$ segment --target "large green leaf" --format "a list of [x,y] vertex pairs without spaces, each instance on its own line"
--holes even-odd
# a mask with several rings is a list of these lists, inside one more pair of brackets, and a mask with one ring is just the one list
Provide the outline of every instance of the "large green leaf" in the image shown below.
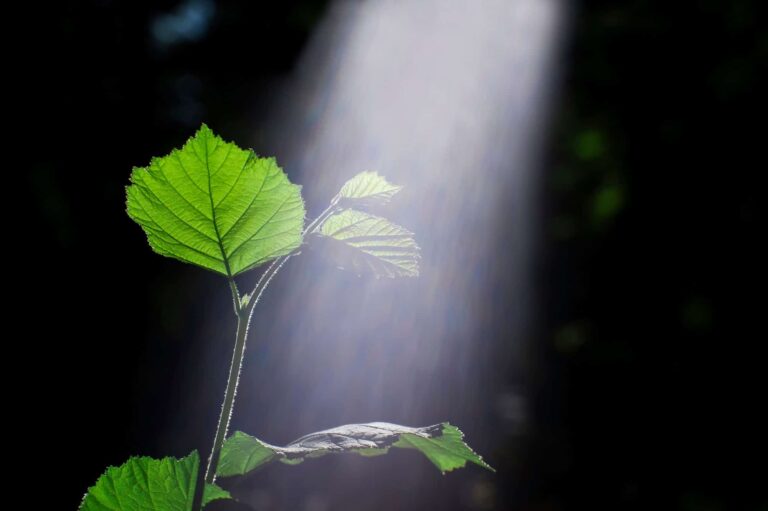
[[320,236],[319,242],[323,243],[340,268],[353,271],[359,274],[372,274],[378,277],[418,276],[419,248],[414,239],[413,234],[404,228],[386,219],[356,210],[344,210],[329,217],[322,225],[317,232]]
[[288,254],[300,245],[305,212],[299,186],[291,184],[273,158],[259,158],[253,152],[224,141],[204,125],[181,148],[164,157],[153,159],[148,167],[134,169],[131,176],[131,185],[127,187],[127,209],[129,216],[142,227],[152,248],[159,254],[197,265],[224,275],[233,276],[279,256]]
[[[187,511],[191,510],[199,467],[199,454],[195,451],[183,459],[171,458],[155,459],[147,457],[133,457],[119,467],[109,467],[106,471],[88,491],[80,506],[79,511]],[[228,492],[214,485],[207,485],[204,492],[203,506],[214,500],[231,498]]]
[[393,195],[400,191],[402,187],[388,182],[384,177],[373,171],[366,171],[358,174],[346,182],[343,186],[339,194],[339,198],[349,203],[364,205],[379,204],[383,204],[389,201]]
[[328,453],[352,452],[368,456],[384,454],[392,447],[416,449],[422,452],[442,473],[463,467],[468,461],[490,470],[494,470],[462,440],[463,435],[459,429],[447,423],[419,428],[415,428],[380,422],[365,424],[351,424],[307,435],[283,447],[271,445],[242,432],[235,432],[224,444],[217,474],[222,477],[245,474],[265,464],[276,460],[289,464],[298,464],[306,458],[318,457]]

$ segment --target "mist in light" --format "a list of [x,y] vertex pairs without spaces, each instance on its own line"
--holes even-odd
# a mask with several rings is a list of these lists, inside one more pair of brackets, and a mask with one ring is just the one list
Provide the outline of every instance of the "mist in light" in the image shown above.
[[[310,220],[322,210],[346,179],[363,170],[375,170],[406,188],[380,213],[415,232],[422,250],[421,275],[418,279],[374,280],[338,271],[321,254],[308,249],[285,267],[256,309],[233,425],[275,443],[286,442],[308,432],[352,422],[387,421],[419,426],[450,419],[471,435],[474,430],[494,429],[505,435],[525,428],[524,362],[517,362],[534,311],[530,305],[533,291],[530,280],[537,215],[535,195],[540,148],[549,105],[563,15],[558,0],[380,1],[335,3],[311,42],[287,91],[282,91],[273,116],[255,137],[259,147],[268,147],[294,182],[302,183]],[[253,495],[258,501],[298,491],[296,481],[276,474]],[[408,464],[397,483],[406,496],[417,487],[428,466]],[[355,484],[361,461],[352,457],[334,463],[334,476]],[[520,367],[520,388],[500,388],[493,367]],[[333,508],[334,496],[308,491],[320,509]],[[506,347],[498,348],[498,317],[506,318]],[[476,449],[489,452],[492,439],[473,438]],[[499,356],[510,358],[509,364],[497,364]]]

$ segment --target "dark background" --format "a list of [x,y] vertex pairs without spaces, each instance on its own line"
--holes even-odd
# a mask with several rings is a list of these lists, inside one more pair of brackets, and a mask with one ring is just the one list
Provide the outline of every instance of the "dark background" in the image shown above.
[[[768,41],[758,1],[725,2],[585,2],[574,5],[563,52],[559,97],[546,143],[544,183],[538,191],[545,208],[536,267],[538,321],[526,341],[527,424],[524,433],[501,434],[481,420],[466,432],[498,473],[478,475],[474,467],[445,477],[425,471],[419,487],[404,486],[404,468],[417,462],[404,454],[369,461],[362,480],[329,486],[330,508],[322,491],[337,461],[323,460],[297,467],[272,467],[233,487],[245,495],[249,484],[294,489],[295,499],[256,500],[256,509],[661,509],[698,510],[766,509],[763,426],[755,417],[765,405],[765,375],[758,347],[765,342],[763,269],[765,228],[759,222],[764,192],[756,177],[765,170],[765,118],[757,112],[765,94]],[[56,488],[40,496],[46,508],[72,509],[105,467],[135,454],[182,456],[194,448],[206,450],[216,419],[210,406],[190,407],[181,384],[199,367],[209,338],[198,330],[206,318],[228,313],[227,290],[217,278],[150,253],[142,233],[124,214],[124,191],[130,168],[181,144],[203,120],[230,140],[249,141],[270,104],[327,7],[321,0],[272,3],[220,1],[209,28],[163,46],[150,36],[153,22],[178,8],[176,2],[63,1],[35,12],[28,71],[14,77],[22,87],[27,123],[21,124],[28,201],[18,217],[36,227],[23,245],[34,292],[19,299],[30,306],[33,338],[22,341],[35,349],[40,382],[24,401],[31,426],[56,450]],[[502,307],[489,315],[491,341],[501,352],[509,341]],[[502,356],[492,369],[518,387],[520,378]],[[503,277],[506,262],[490,256],[478,262]],[[228,354],[223,350],[212,377],[224,375]],[[270,431],[290,430],[290,424],[271,423]],[[479,393],[456,401],[488,399]]]

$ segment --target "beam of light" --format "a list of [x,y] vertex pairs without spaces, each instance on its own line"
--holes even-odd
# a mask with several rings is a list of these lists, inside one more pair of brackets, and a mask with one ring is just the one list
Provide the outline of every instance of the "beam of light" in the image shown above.
[[[534,311],[529,306],[536,206],[533,196],[543,121],[546,117],[563,9],[558,0],[384,0],[335,3],[306,53],[292,87],[265,126],[266,145],[296,182],[303,184],[310,217],[320,212],[345,180],[362,170],[376,170],[406,188],[383,213],[415,232],[423,252],[420,278],[378,281],[350,276],[322,263],[320,254],[305,254],[290,262],[257,308],[233,426],[279,443],[306,433],[344,423],[383,420],[422,426],[447,419],[470,431],[522,420],[524,407],[511,389],[498,388],[503,375],[494,374],[499,357],[515,357]],[[296,484],[271,480],[270,493],[296,491]],[[405,471],[416,485],[424,466],[411,464]],[[493,440],[473,439],[479,449],[488,449]],[[502,334],[508,347],[497,347]]]

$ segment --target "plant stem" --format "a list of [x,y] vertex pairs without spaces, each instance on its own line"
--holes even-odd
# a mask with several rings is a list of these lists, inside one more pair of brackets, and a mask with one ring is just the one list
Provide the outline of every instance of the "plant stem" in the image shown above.
[[215,479],[215,474],[222,445],[226,436],[232,412],[239,379],[246,342],[248,326],[248,318],[242,313],[246,312],[240,309],[238,315],[235,345],[232,357],[227,386],[225,392],[211,454],[209,457],[205,473],[205,484],[213,483]]
[[318,227],[330,216],[337,211],[338,206],[340,199],[338,195],[334,197],[330,204],[319,216],[306,227],[302,234],[303,237],[312,232]]
[[233,299],[234,311],[236,315],[239,315],[240,303],[240,296],[238,288],[234,278],[230,277],[229,276],[228,280]]
[[[281,257],[271,264],[259,280],[254,292],[254,296],[245,307],[239,304],[239,296],[233,296],[237,304],[237,326],[234,349],[229,372],[229,376],[212,449],[205,472],[205,483],[212,484],[215,480],[217,467],[221,449],[228,431],[242,366],[250,321],[255,306],[264,290],[281,267],[290,256]],[[233,294],[237,291],[233,287]]]
[[[295,253],[280,257],[273,262],[259,279],[247,302],[243,304],[234,279],[230,278],[229,283],[233,298],[236,314],[238,319],[234,349],[230,367],[227,385],[212,448],[204,474],[201,471],[198,475],[192,509],[198,511],[202,510],[202,499],[205,486],[215,482],[217,469],[223,444],[228,432],[245,352],[248,331],[254,308],[272,279]],[[303,230],[302,237],[316,229],[335,211],[339,200],[338,197],[332,200],[328,208],[324,211]]]

